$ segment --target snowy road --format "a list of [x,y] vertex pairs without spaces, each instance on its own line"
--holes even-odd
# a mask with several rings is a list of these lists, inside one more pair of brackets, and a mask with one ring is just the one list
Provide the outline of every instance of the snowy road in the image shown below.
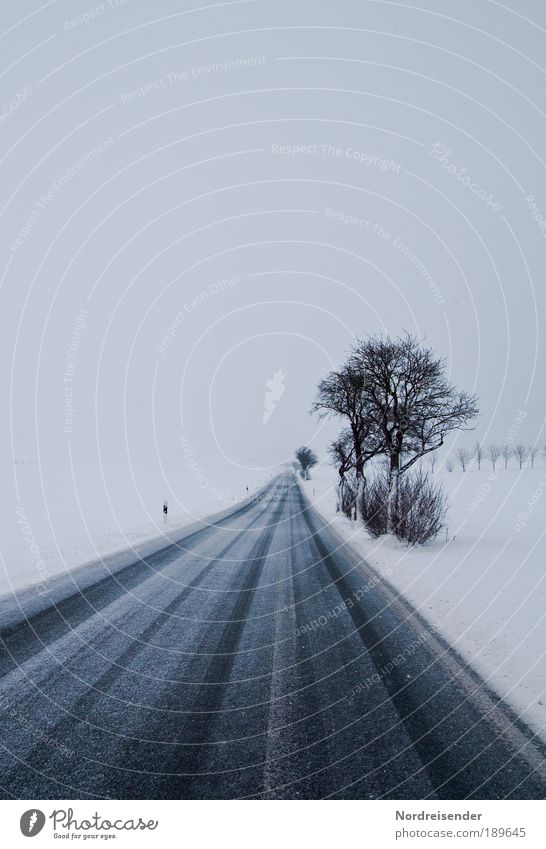
[[530,734],[422,620],[325,528],[317,514],[307,507],[292,474],[277,476],[267,491],[233,515],[140,562],[132,564],[85,590],[4,630],[0,672],[1,738],[0,772],[4,798],[222,798],[226,797],[307,798],[544,798],[545,756]]

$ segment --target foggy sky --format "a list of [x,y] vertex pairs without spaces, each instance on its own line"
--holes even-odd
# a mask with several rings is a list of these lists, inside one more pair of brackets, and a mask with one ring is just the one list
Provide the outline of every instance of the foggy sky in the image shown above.
[[[544,444],[544,277],[546,198],[544,178],[544,51],[546,8],[537,0],[515,3],[424,1],[416,5],[386,2],[233,2],[195,8],[195,2],[24,2],[2,8],[0,101],[2,378],[10,406],[1,428],[7,459],[73,457],[161,461],[167,473],[185,445],[201,467],[272,467],[290,457],[296,445],[310,442],[321,454],[336,428],[308,416],[316,382],[343,359],[356,337],[372,333],[416,332],[448,360],[451,377],[460,388],[479,393],[481,416],[476,432],[461,438],[504,441],[516,418],[522,419],[517,439]],[[263,425],[267,383],[278,372],[273,410]]]

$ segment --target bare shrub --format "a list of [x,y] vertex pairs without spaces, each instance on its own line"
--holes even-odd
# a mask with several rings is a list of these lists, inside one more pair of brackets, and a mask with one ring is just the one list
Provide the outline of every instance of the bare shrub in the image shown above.
[[[440,485],[436,483],[430,473],[420,468],[400,478],[397,501],[394,507],[395,519],[394,532],[397,537],[411,544],[423,544],[434,538],[444,525],[447,513],[447,501]],[[388,524],[387,507],[389,487],[388,471],[382,470],[367,484],[362,497],[362,513],[367,529],[376,537],[386,533]]]
[[342,478],[338,486],[338,509],[346,515],[348,519],[356,518],[356,504],[358,488],[358,482],[353,471]]
[[438,534],[445,522],[447,514],[447,500],[439,484],[435,482],[430,474],[418,469],[414,474],[402,479],[399,494],[397,508],[397,536],[407,541],[411,544],[423,544],[432,539]]
[[388,518],[388,512],[387,508],[389,488],[389,477],[387,468],[380,468],[375,474],[367,483],[361,497],[360,511],[365,525],[373,536],[378,537],[387,532]]

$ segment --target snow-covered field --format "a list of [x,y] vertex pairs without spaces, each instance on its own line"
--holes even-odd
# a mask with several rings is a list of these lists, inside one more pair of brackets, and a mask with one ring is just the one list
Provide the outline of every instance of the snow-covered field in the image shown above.
[[[102,465],[90,461],[26,463],[17,464],[4,479],[0,505],[3,518],[3,531],[0,543],[0,596],[23,587],[38,585],[48,578],[65,573],[86,562],[158,537],[160,548],[162,536],[197,519],[222,511],[244,498],[248,490],[251,494],[274,474],[270,471],[230,468],[224,473],[205,474],[180,458],[166,470],[152,462],[109,462]],[[168,500],[168,517],[165,523],[162,511],[164,498]]]
[[431,622],[502,698],[511,704],[526,722],[544,735],[546,727],[546,594],[544,538],[546,531],[546,466],[538,459],[534,469],[498,468],[494,475],[488,462],[478,471],[474,464],[465,472],[436,471],[450,498],[447,543],[445,537],[427,546],[410,548],[388,537],[372,539],[363,528],[336,512],[335,473],[331,466],[322,465],[313,470],[312,481],[302,482],[306,494],[320,512],[345,539]]

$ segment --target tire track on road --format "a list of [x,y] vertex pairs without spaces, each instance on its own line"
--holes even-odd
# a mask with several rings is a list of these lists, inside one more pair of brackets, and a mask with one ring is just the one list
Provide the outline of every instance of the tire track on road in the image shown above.
[[[508,717],[498,719],[505,732],[500,732],[487,713],[503,709],[498,700],[487,707],[476,702],[488,700],[485,684],[471,672],[450,647],[439,645],[436,637],[428,632],[428,641],[401,666],[389,663],[421,633],[415,626],[423,625],[416,611],[396,596],[390,597],[386,587],[379,584],[349,610],[356,630],[375,664],[381,683],[395,707],[438,798],[472,798],[476,788],[480,788],[478,799],[499,798],[509,794],[514,786],[518,786],[519,798],[542,798],[545,786],[538,775],[533,775],[527,761],[527,754],[511,744],[510,733],[518,734],[524,746],[532,746],[531,741],[514,728]],[[321,534],[329,538],[328,530],[300,492],[302,511],[321,558],[342,597],[355,597],[356,580],[363,575],[351,563],[355,558],[332,554],[337,550],[335,539],[327,545]],[[341,558],[347,567],[344,573],[337,561]],[[540,755],[537,751],[531,759],[540,764]],[[379,674],[388,667],[390,674]]]
[[202,542],[204,537],[255,507],[256,503],[251,501],[227,517],[195,531],[183,539],[184,547],[179,543],[171,543],[152,555],[141,558],[116,572],[106,576],[90,586],[76,592],[28,618],[24,618],[0,632],[0,678],[41,650],[47,644],[61,637],[78,626],[126,593],[132,590],[151,577],[162,572],[180,557],[191,552]]
[[[197,589],[215,567],[222,562],[231,549],[240,543],[241,538],[263,518],[265,510],[260,510],[250,523],[238,531],[236,535],[169,604],[135,641],[117,657],[112,666],[83,695],[75,704],[70,713],[48,729],[47,742],[38,744],[25,756],[34,769],[42,770],[54,755],[51,745],[51,740],[74,740],[74,752],[79,753],[77,741],[81,731],[81,723],[87,724],[85,717],[97,702],[103,700],[107,702],[109,695],[106,691],[106,687],[112,687],[116,680],[126,674],[131,674],[131,670],[122,668],[125,663],[129,663],[150,646],[146,640],[164,624],[172,620],[177,608],[181,607],[193,591]],[[85,664],[85,653],[90,651],[95,641],[91,641],[81,649],[82,664]],[[99,733],[111,738],[112,732],[107,729],[95,726],[92,730],[95,734]],[[69,677],[70,672],[64,667],[57,672],[55,677]],[[125,735],[112,733],[122,739]],[[20,762],[15,770],[20,772]],[[178,557],[182,559],[184,555],[179,552]],[[101,640],[102,631],[96,639]],[[160,649],[160,645],[152,647]]]
[[[172,774],[160,780],[156,789],[161,798],[192,798],[192,775],[203,775],[210,758],[210,749],[215,745],[212,736],[212,730],[222,706],[243,632],[248,625],[248,615],[259,584],[259,579],[279,520],[286,507],[286,500],[282,500],[276,509],[270,523],[252,550],[247,561],[250,565],[245,579],[230,613],[229,621],[225,624],[215,641],[213,658],[206,669],[202,679],[207,685],[201,684],[192,706],[193,721],[185,723],[183,727],[186,737],[182,742],[180,731],[173,743],[183,747],[164,760],[167,772]],[[207,798],[221,798],[223,781],[221,772],[215,776],[211,772],[206,779],[207,791],[198,795]],[[199,648],[210,646],[211,631],[210,627]],[[241,717],[233,713],[233,723],[241,722]]]

